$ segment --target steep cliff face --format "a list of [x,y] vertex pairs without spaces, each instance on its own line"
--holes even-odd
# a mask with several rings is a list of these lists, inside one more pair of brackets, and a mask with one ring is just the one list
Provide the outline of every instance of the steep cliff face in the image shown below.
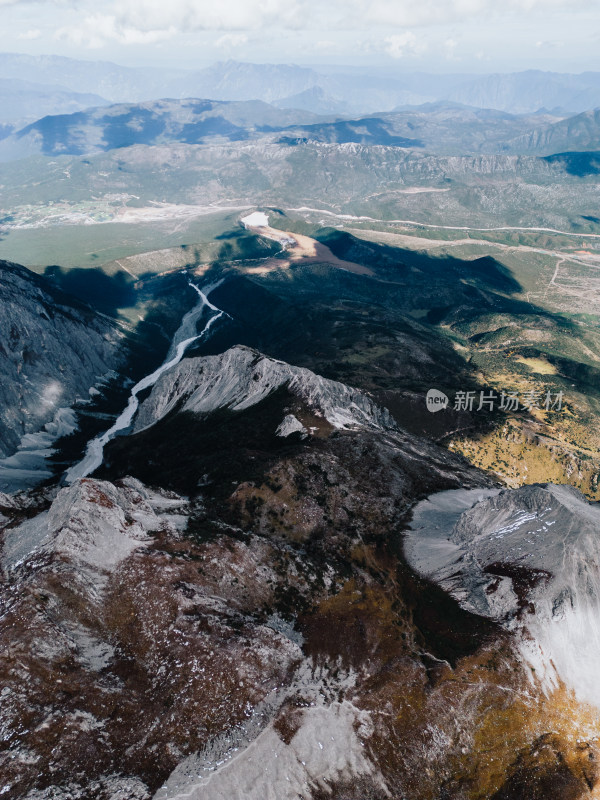
[[37,431],[45,424],[53,420],[59,409],[69,406],[78,396],[87,397],[89,389],[99,378],[117,365],[121,334],[115,324],[57,290],[46,280],[15,264],[0,262],[0,385],[0,456],[5,456],[15,451],[23,435]]

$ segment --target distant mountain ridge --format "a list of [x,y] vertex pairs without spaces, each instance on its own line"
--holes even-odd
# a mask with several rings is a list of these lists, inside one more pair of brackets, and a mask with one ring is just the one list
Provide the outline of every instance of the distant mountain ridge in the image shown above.
[[60,85],[35,83],[25,80],[0,78],[0,122],[10,123],[23,125],[28,122],[32,122],[46,115],[65,114],[76,112],[92,106],[110,105],[109,101],[97,94],[74,92]]
[[529,133],[512,142],[511,146],[524,151],[540,153],[547,155],[567,151],[595,151],[600,150],[600,107],[545,126],[540,126]]
[[[481,109],[448,102],[439,102],[413,106],[408,106],[389,112],[355,118],[313,122],[296,128],[295,137],[329,143],[347,143],[387,145],[422,149],[441,154],[447,154],[529,152],[531,148],[529,138],[536,129],[562,122],[562,117],[550,114],[530,115],[514,115],[492,109]],[[286,132],[284,141],[288,142],[293,139],[291,129]]]
[[322,114],[349,114],[349,104],[344,101],[338,100],[326,92],[321,86],[314,86],[298,93],[276,100],[273,104],[277,107],[299,109]]
[[448,99],[471,106],[483,108],[492,108],[518,114],[532,112],[541,109],[557,110],[574,113],[588,110],[600,105],[600,73],[590,72],[578,75],[530,70],[525,72],[481,76],[450,93]]
[[283,145],[299,145],[306,142],[398,147],[413,150],[423,150],[440,155],[495,154],[522,154],[551,155],[557,152],[600,149],[600,112],[590,112],[567,119],[553,114],[513,115],[501,111],[468,107],[456,103],[442,102],[402,108],[392,112],[353,117],[334,114],[318,115],[306,110],[279,108],[261,101],[220,101],[192,98],[181,100],[168,99],[138,103],[102,106],[70,114],[48,115],[14,132],[6,131],[0,146],[0,161],[10,161],[34,155],[84,155],[137,145],[200,144],[262,140]]
[[168,82],[185,73],[184,71],[153,68],[132,68],[104,61],[86,61],[51,55],[33,56],[15,53],[0,53],[0,78],[11,80],[24,80],[41,84],[57,84],[75,92],[97,94],[112,102],[140,101],[154,97],[158,94],[165,96]]
[[242,141],[273,130],[278,131],[306,120],[312,121],[320,118],[309,113],[278,109],[260,101],[234,102],[222,102],[198,99],[181,100],[164,100],[133,104],[118,104],[108,107],[94,108],[76,113],[44,117],[6,138],[0,145],[0,160],[10,160],[38,154],[49,155],[71,154],[78,155],[111,150],[138,144],[154,145],[175,142],[198,144],[217,138],[233,141]]
[[256,64],[228,60],[195,70],[126,67],[109,62],[80,61],[58,56],[31,56],[13,53],[0,54],[0,79],[59,85],[71,92],[99,95],[111,102],[137,102],[169,97],[179,98],[202,97],[214,100],[261,100],[284,107],[296,107],[317,113],[338,113],[361,115],[390,111],[400,106],[449,101],[480,108],[491,108],[516,114],[531,113],[544,109],[566,113],[583,112],[600,105],[600,72],[586,72],[579,75],[532,70],[515,73],[490,75],[409,73],[400,72],[397,67],[390,67],[389,73],[367,68],[363,71],[340,67],[310,67],[291,64]]

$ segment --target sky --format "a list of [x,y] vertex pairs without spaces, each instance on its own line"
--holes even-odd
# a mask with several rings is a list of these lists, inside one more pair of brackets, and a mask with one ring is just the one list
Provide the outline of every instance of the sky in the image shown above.
[[389,71],[477,72],[516,71],[529,68],[571,72],[600,70],[600,0],[370,0],[154,0],[95,0],[0,0],[0,51],[61,55],[92,60],[109,60],[132,66],[156,66],[192,69],[230,58],[243,61],[324,65],[333,64],[368,66]]

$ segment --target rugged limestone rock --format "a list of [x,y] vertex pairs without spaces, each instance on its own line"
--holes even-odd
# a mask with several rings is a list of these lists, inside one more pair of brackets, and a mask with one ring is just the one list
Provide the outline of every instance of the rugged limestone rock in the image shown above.
[[149,541],[148,532],[159,529],[162,521],[147,501],[148,495],[139,482],[131,481],[119,490],[112,483],[84,480],[59,491],[47,512],[43,512],[17,526],[8,528],[3,540],[2,567],[8,575],[31,558],[45,556],[59,557],[78,565],[79,569],[92,573],[90,579],[97,588],[114,569],[138,547]]
[[295,433],[299,434],[304,439],[308,434],[308,432],[303,424],[292,414],[287,414],[278,427],[275,433],[279,436],[286,437]]
[[54,418],[60,408],[69,406],[77,396],[87,397],[89,388],[116,365],[121,334],[115,324],[57,290],[49,282],[18,265],[0,261],[0,376],[0,457],[14,452],[23,435],[37,431]]
[[342,429],[356,427],[395,429],[396,425],[387,411],[379,408],[363,393],[338,382],[325,379],[306,369],[291,366],[284,362],[269,358],[248,347],[236,346],[221,355],[185,360],[160,378],[155,385],[148,399],[141,405],[134,427],[135,432],[142,430],[168,415],[174,409],[205,415],[221,408],[239,412],[254,406],[282,387],[286,387],[290,393],[300,398],[310,407],[316,410],[333,426]]
[[494,619],[516,634],[522,654],[536,681],[541,681],[546,691],[553,691],[562,681],[583,701],[600,704],[597,676],[597,666],[600,654],[597,620],[600,613],[600,504],[589,503],[574,487],[546,484],[499,492],[447,492],[417,507],[413,524],[414,532],[407,537],[406,550],[409,560],[418,570],[444,587],[467,609]]
[[[86,479],[59,492],[47,511],[5,532],[4,551],[7,579],[2,585],[3,608],[0,722],[4,735],[0,771],[11,796],[54,797],[149,797],[148,785],[156,785],[182,757],[179,748],[199,747],[203,741],[245,717],[245,711],[281,682],[300,650],[286,635],[247,616],[244,585],[254,593],[250,606],[266,591],[261,585],[268,575],[269,547],[237,545],[237,555],[216,542],[201,552],[191,551],[178,532],[190,512],[185,499],[148,489],[132,479],[117,485]],[[242,585],[231,593],[240,597],[242,608],[226,604],[220,582],[229,586],[236,575]],[[22,551],[17,562],[10,556],[18,540]],[[202,577],[195,565],[206,559],[206,575]]]

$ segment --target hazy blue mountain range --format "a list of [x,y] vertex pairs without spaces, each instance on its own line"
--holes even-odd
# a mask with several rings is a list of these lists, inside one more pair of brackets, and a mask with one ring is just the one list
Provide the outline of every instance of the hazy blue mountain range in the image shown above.
[[137,69],[101,61],[82,61],[54,55],[40,56],[32,56],[14,53],[0,54],[0,78],[11,80],[23,80],[43,84],[57,84],[75,92],[97,94],[113,102],[142,100],[167,94],[166,89],[169,82],[182,73],[178,71],[161,70],[153,68]]
[[447,101],[480,108],[490,108],[519,114],[535,112],[541,109],[580,112],[600,105],[600,73],[589,72],[578,75],[545,72],[532,70],[519,73],[477,76],[468,74],[438,75],[395,71],[386,76],[363,73],[325,73],[312,69],[290,65],[258,65],[228,61],[219,63],[181,79],[177,78],[169,84],[170,94],[174,96],[200,96],[215,99],[240,100],[254,98],[286,107],[298,107],[317,112],[330,112],[362,114],[392,110],[400,106]]
[[201,97],[218,100],[239,100],[258,99],[285,107],[296,107],[319,113],[367,114],[392,110],[400,106],[449,101],[480,108],[492,108],[513,113],[529,113],[544,109],[575,113],[600,106],[600,72],[587,72],[578,75],[531,70],[524,72],[496,75],[404,73],[397,67],[388,71],[331,66],[314,68],[286,64],[251,64],[230,60],[192,71],[149,68],[130,68],[107,62],[80,61],[56,56],[34,56],[6,53],[0,55],[0,79],[59,85],[72,92],[96,94],[113,102],[132,102],[170,97]]
[[253,97],[284,107],[297,107],[321,113],[339,112],[361,114],[390,110],[400,105],[417,104],[446,98],[453,91],[474,76],[454,75],[441,76],[423,73],[376,75],[365,72],[327,72],[290,65],[267,65],[242,63],[230,60],[193,73],[184,80],[176,79],[170,86],[174,96],[202,96],[216,99],[241,100]]
[[579,151],[591,151],[600,149],[600,109],[597,108],[551,124],[538,127],[529,133],[522,136],[511,143],[512,147],[519,150],[549,154],[568,150]]
[[490,75],[405,73],[394,71],[386,76],[363,73],[325,73],[312,69],[286,65],[257,65],[229,61],[216,64],[183,80],[176,79],[171,86],[177,96],[185,96],[191,94],[219,99],[246,99],[254,97],[286,107],[294,106],[317,112],[362,113],[389,111],[401,106],[443,101],[448,101],[478,108],[490,108],[518,114],[535,112],[542,109],[578,112],[600,105],[600,73],[591,72],[575,75],[531,70],[519,73]]
[[35,83],[24,80],[10,78],[0,78],[0,122],[23,124],[34,121],[46,115],[66,114],[82,110],[94,106],[108,105],[109,101],[96,94],[74,92],[59,85]]
[[320,86],[313,86],[300,92],[274,101],[273,105],[280,108],[291,108],[305,110],[323,114],[329,114],[333,113],[346,115],[350,113],[350,104],[345,101],[337,99]]
[[578,75],[531,70],[519,73],[484,75],[466,83],[452,92],[448,99],[480,108],[492,108],[517,113],[525,113],[542,109],[576,112],[583,111],[600,105],[600,73],[588,72]]
[[0,159],[7,160],[38,154],[50,155],[67,154],[78,155],[121,148],[137,144],[164,144],[172,142],[199,144],[215,138],[239,141],[263,135],[267,132],[284,130],[307,120],[311,122],[320,119],[311,113],[277,109],[261,101],[229,102],[190,99],[181,101],[173,100],[152,101],[138,104],[116,104],[107,109],[102,107],[65,115],[47,116],[23,128],[3,141],[0,150]]
[[217,101],[202,99],[184,99],[104,106],[68,114],[48,115],[11,133],[7,131],[0,146],[0,160],[8,161],[34,155],[83,155],[136,145],[197,144],[228,141],[235,142],[260,139],[286,145],[296,145],[307,141],[328,144],[382,145],[421,150],[441,155],[492,154],[524,154],[547,155],[568,151],[587,151],[600,149],[600,112],[588,112],[568,118],[556,114],[514,115],[495,110],[472,108],[453,103],[435,103],[367,116],[344,118],[338,115],[318,115],[306,110],[278,108],[261,101]]
[[190,96],[226,100],[246,100],[252,98],[260,99],[266,102],[272,102],[319,86],[320,75],[314,70],[293,65],[247,64],[234,61],[221,62],[173,81],[170,87],[172,95],[181,97]]

